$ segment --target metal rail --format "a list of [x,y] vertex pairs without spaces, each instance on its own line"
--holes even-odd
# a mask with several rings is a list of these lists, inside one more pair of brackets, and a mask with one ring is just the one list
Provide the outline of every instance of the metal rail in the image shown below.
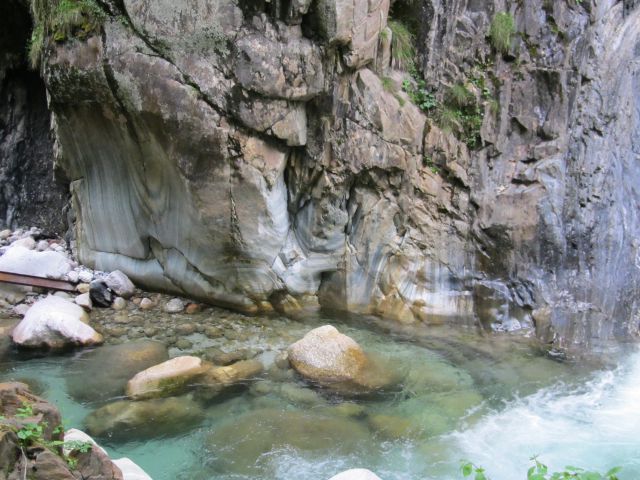
[[7,283],[26,286],[37,287],[54,290],[69,292],[76,292],[76,286],[66,281],[56,280],[33,276],[9,272],[0,271],[0,283]]

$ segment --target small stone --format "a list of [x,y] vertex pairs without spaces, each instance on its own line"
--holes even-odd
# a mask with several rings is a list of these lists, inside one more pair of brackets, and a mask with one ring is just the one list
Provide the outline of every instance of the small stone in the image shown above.
[[92,282],[94,277],[93,273],[87,270],[81,270],[78,274],[79,281],[83,283],[90,283]]
[[276,366],[280,369],[285,370],[290,368],[289,360],[288,357],[288,353],[285,351],[279,353],[276,357],[274,362]]
[[139,305],[142,310],[150,310],[154,308],[155,307],[155,303],[151,300],[146,297],[141,300]]
[[208,352],[206,359],[217,365],[227,366],[239,361],[248,359],[256,355],[252,350],[246,349],[242,349],[231,352],[225,352],[221,351],[215,352]]
[[67,280],[72,283],[78,283],[79,279],[79,276],[77,271],[73,270],[67,273]]
[[193,343],[187,339],[183,338],[180,338],[175,344],[176,348],[180,349],[181,350],[187,350],[193,347]]
[[193,303],[189,303],[186,307],[186,313],[190,315],[201,312],[201,305],[199,304]]
[[76,290],[80,293],[85,293],[90,292],[90,284],[86,283],[81,283],[76,286]]
[[203,332],[205,336],[212,339],[214,338],[218,338],[224,335],[224,334],[223,330],[218,327],[208,326],[209,327],[205,327],[204,332]]
[[127,302],[124,298],[120,297],[116,297],[113,302],[111,306],[114,310],[119,311],[126,309],[127,303]]
[[194,325],[190,323],[185,323],[187,324],[181,324],[176,326],[175,328],[175,332],[179,335],[183,335],[185,336],[190,335],[194,333],[196,329],[195,325]]
[[181,299],[177,298],[172,298],[164,307],[164,311],[168,313],[179,313],[183,312],[185,307],[184,303]]
[[7,229],[0,231],[0,240],[6,240],[10,237],[12,233],[11,230]]
[[62,291],[58,291],[53,294],[54,296],[68,300],[71,300],[72,297],[67,293]]
[[130,298],[135,292],[135,286],[127,276],[127,275],[120,271],[117,270],[110,273],[105,279],[107,286],[117,295],[122,297],[126,299]]
[[49,243],[45,240],[40,240],[36,245],[36,250],[39,251],[44,251],[48,250],[49,246]]
[[10,247],[16,247],[18,246],[23,247],[29,250],[34,250],[36,247],[36,241],[31,236],[27,236],[29,237],[22,238],[13,242]]
[[131,300],[132,302],[132,303],[136,305],[140,305],[140,303],[142,299],[139,297],[135,297]]
[[93,306],[91,298],[89,293],[84,293],[77,296],[74,301],[76,304],[82,307],[86,310],[91,311]]
[[91,299],[96,306],[108,308],[113,301],[113,295],[111,291],[105,282],[101,280],[97,280],[90,283],[90,295]]
[[144,332],[145,336],[150,338],[156,336],[158,332],[158,329],[154,327],[146,327],[145,329],[144,327]]

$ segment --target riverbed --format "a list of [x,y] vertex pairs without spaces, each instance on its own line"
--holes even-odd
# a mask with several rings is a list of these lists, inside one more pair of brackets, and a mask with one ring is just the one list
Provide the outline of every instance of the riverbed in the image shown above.
[[[462,327],[396,328],[370,318],[312,313],[295,320],[279,316],[249,317],[213,308],[189,315],[140,310],[131,303],[127,311],[93,310],[92,321],[110,345],[150,338],[167,344],[171,356],[242,352],[261,361],[266,369],[261,376],[226,395],[200,402],[204,415],[199,423],[158,430],[158,435],[133,429],[115,437],[97,438],[114,459],[126,455],[145,469],[156,480],[242,480],[307,478],[326,479],[347,468],[366,467],[376,472],[383,480],[458,479],[461,459],[486,467],[492,480],[524,479],[533,454],[556,470],[568,464],[603,470],[622,465],[621,479],[640,479],[640,409],[636,408],[640,387],[640,355],[630,348],[596,361],[560,361],[546,355],[527,334],[488,334]],[[275,363],[279,353],[314,327],[330,323],[357,341],[368,353],[383,362],[400,380],[395,386],[375,395],[346,396],[316,388]],[[67,427],[85,428],[85,417],[96,409],[120,397],[89,401],[78,400],[83,379],[97,379],[109,369],[108,361],[97,369],[86,361],[87,350],[52,356],[28,357],[12,352],[0,366],[0,380],[22,380],[60,408]],[[159,425],[172,422],[171,417],[152,420]]]

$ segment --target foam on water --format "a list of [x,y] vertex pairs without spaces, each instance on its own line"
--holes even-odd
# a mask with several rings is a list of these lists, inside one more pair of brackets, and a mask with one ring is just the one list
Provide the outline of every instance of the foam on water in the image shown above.
[[493,480],[511,480],[524,477],[532,455],[539,455],[541,461],[556,470],[572,465],[605,471],[615,466],[624,467],[620,477],[628,480],[640,478],[640,353],[634,353],[625,364],[614,371],[604,372],[581,387],[572,389],[563,384],[544,389],[525,398],[513,401],[504,409],[487,416],[472,428],[454,433],[450,438],[460,451],[461,456],[485,467]]

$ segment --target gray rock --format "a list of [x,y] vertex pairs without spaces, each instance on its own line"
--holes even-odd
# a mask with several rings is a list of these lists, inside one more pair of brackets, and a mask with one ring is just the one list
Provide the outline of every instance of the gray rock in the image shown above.
[[104,280],[108,287],[117,295],[126,299],[130,298],[135,292],[135,286],[130,280],[123,272],[117,270],[110,273]]
[[165,304],[164,308],[163,308],[165,312],[170,313],[180,313],[184,311],[185,307],[185,302],[182,300],[178,298],[174,298]]
[[127,301],[124,298],[120,297],[116,297],[113,301],[112,305],[111,306],[114,310],[119,311],[126,309],[127,305]]
[[113,301],[114,297],[112,292],[107,285],[105,281],[101,280],[96,280],[91,282],[89,294],[92,301],[96,306],[106,308],[110,307]]
[[82,307],[86,310],[91,311],[93,307],[92,301],[89,293],[84,293],[75,297],[74,302],[78,305]]

